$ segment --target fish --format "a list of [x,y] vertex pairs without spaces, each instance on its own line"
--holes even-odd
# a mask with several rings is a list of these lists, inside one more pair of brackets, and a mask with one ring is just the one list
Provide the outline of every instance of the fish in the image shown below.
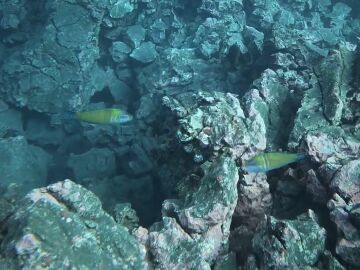
[[122,110],[114,108],[108,108],[104,109],[100,109],[91,111],[87,111],[75,112],[72,117],[77,120],[93,124],[123,124],[133,120],[133,116],[129,114]]
[[245,162],[245,169],[248,173],[252,173],[267,172],[276,169],[280,168],[287,165],[305,159],[305,153],[299,153],[277,152],[272,152],[270,153],[263,153],[256,156],[248,161]]

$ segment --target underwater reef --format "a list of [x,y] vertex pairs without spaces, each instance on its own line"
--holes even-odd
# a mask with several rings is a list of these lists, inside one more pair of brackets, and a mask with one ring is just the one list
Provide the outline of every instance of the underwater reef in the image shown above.
[[323,270],[360,269],[360,8],[357,0],[193,0],[70,0],[60,1],[0,0],[0,269],[184,269],[205,270],[304,269]]

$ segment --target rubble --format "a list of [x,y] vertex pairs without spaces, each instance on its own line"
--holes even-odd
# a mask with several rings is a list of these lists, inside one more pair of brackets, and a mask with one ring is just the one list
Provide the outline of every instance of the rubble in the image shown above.
[[[115,0],[93,1],[86,0],[48,1],[1,0],[0,9],[0,194],[0,268],[167,269],[268,269],[272,268],[307,269],[356,269],[360,267],[359,155],[360,151],[360,21],[357,1],[220,0],[184,1]],[[245,163],[262,152],[298,152],[304,159],[265,173],[247,173]],[[76,121],[74,112],[117,107],[133,117],[127,124],[93,125]]]

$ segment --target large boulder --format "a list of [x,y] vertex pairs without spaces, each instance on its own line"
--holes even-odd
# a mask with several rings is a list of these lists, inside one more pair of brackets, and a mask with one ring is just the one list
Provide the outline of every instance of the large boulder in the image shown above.
[[1,173],[0,178],[0,187],[5,188],[9,187],[11,185],[16,185],[20,196],[23,195],[32,189],[46,185],[47,175],[47,171],[50,157],[45,151],[38,147],[28,144],[25,138],[21,136],[16,137],[12,137],[0,139],[0,150],[1,154],[0,161],[0,169]]
[[145,253],[144,249],[129,233],[125,227],[115,222],[115,220],[102,210],[101,203],[94,194],[69,180],[65,180],[43,188],[33,190],[24,198],[20,207],[6,221],[2,226],[6,231],[0,247],[1,253],[6,256],[0,258],[0,269],[30,269],[41,266],[48,269],[62,269],[66,268],[87,269],[147,269],[147,264],[144,259]]
[[287,268],[298,269],[312,266],[319,260],[321,255],[325,248],[326,231],[318,225],[316,216],[313,211],[309,210],[308,212],[298,217],[294,220],[278,220],[274,217],[268,216],[260,226],[253,239],[253,249],[259,261],[260,269],[282,269]]

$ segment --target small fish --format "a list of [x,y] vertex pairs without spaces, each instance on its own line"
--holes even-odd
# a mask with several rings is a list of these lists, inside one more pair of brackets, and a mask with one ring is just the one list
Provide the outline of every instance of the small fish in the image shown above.
[[245,170],[250,173],[268,172],[275,169],[280,168],[291,163],[296,162],[305,158],[305,155],[302,153],[296,153],[276,152],[271,153],[266,153],[260,154],[256,156],[250,160],[245,163]]
[[76,112],[74,113],[73,118],[78,120],[81,121],[93,124],[121,124],[126,123],[132,120],[133,118],[132,116],[119,109],[111,108],[107,108],[109,109],[102,109],[90,111]]

